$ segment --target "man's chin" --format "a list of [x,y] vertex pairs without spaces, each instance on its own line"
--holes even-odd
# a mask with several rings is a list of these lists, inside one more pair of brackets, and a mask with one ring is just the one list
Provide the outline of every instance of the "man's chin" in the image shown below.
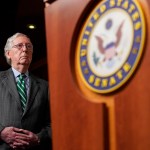
[[30,65],[30,62],[28,61],[27,61],[20,62],[20,65],[26,65],[26,66]]

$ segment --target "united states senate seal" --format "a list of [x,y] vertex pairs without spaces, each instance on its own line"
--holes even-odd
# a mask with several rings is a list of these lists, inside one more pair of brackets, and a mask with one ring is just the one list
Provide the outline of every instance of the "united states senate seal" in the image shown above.
[[104,0],[97,4],[92,10],[89,14],[84,23],[78,37],[77,44],[76,53],[77,67],[82,80],[86,87],[94,92],[99,93],[107,93],[112,92],[119,88],[126,83],[131,76],[134,72],[137,67],[142,55],[144,47],[145,35],[145,23],[144,14],[141,5],[135,0]]

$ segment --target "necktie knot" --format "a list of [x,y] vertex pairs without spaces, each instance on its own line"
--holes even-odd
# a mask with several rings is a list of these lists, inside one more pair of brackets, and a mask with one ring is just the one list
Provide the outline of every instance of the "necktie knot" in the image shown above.
[[26,75],[24,74],[20,74],[19,77],[21,79],[25,79],[26,77]]

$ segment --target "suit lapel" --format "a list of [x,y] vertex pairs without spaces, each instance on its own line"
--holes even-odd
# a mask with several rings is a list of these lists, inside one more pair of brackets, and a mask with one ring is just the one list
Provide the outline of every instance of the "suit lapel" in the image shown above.
[[17,90],[16,83],[12,70],[13,69],[10,69],[6,71],[5,72],[2,77],[2,81],[3,83],[7,88],[9,92],[13,95],[14,99],[17,103],[20,109],[22,110],[20,100],[20,98]]
[[39,89],[38,82],[32,75],[30,76],[29,77],[29,81],[30,79],[29,85],[29,89],[30,87],[29,92],[29,96],[27,104],[25,111],[26,113],[30,108],[35,99],[35,97]]

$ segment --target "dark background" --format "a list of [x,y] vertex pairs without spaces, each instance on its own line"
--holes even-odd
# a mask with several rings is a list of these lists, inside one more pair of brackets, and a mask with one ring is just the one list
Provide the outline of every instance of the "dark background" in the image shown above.
[[[11,0],[7,1],[7,0],[5,2],[4,0],[0,6],[0,19],[1,17],[0,26],[0,70],[4,70],[9,68],[10,67],[6,62],[4,55],[4,48],[7,38],[11,36],[15,33],[17,32],[21,32],[28,35],[30,38],[33,44],[34,48],[33,59],[30,67],[30,71],[39,77],[47,79],[47,57],[46,42],[45,27],[45,23],[44,12],[45,4],[43,0]],[[36,29],[34,30],[29,29],[28,30],[27,25],[32,23],[36,25]]]

